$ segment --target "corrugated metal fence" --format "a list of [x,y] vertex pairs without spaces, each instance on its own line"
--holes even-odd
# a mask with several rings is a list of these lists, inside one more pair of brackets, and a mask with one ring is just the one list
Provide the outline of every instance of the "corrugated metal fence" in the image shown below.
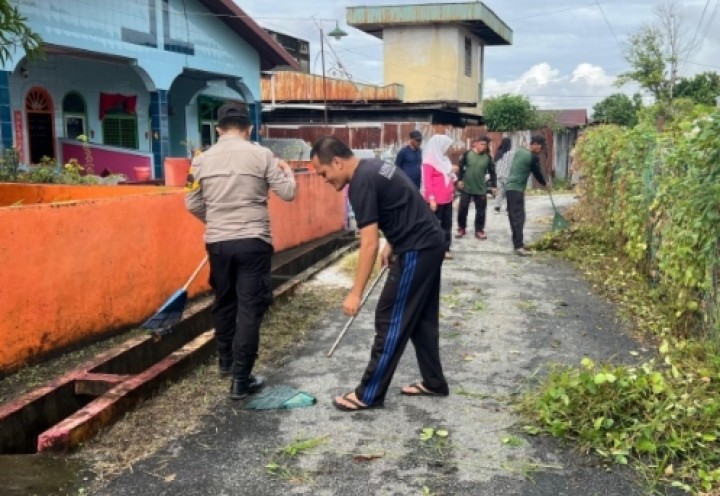
[[[407,142],[409,133],[414,130],[420,130],[426,142],[434,132],[433,126],[426,122],[403,123],[352,123],[344,125],[281,125],[277,124],[264,126],[262,134],[264,138],[299,138],[311,145],[320,137],[331,134],[345,142],[354,150],[372,150],[377,157],[389,158],[394,157]],[[532,134],[542,134],[547,140],[547,149],[540,157],[544,176],[552,178],[563,178],[568,177],[570,151],[574,145],[577,134],[571,131],[567,132],[555,133],[548,129],[532,131],[520,131],[501,133],[488,131],[483,126],[470,126],[463,128],[448,128],[445,133],[454,139],[454,143],[451,148],[450,157],[453,163],[457,163],[460,157],[470,146],[472,139],[482,135],[487,135],[497,148],[503,137],[510,137],[514,148],[529,146],[530,138]]]

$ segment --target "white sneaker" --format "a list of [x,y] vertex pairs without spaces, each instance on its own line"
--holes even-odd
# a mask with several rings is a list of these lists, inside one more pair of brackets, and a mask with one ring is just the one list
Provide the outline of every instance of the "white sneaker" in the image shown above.
[[519,248],[514,250],[516,255],[525,257],[532,256],[532,252],[523,247]]

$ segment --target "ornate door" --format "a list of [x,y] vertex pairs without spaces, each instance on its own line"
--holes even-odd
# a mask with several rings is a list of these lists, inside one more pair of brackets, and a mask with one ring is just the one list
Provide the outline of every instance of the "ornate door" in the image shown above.
[[26,96],[25,107],[27,116],[28,136],[28,144],[30,155],[30,163],[38,164],[44,156],[55,159],[55,146],[53,106],[51,98],[48,92],[42,88],[38,87],[34,87],[29,90]]

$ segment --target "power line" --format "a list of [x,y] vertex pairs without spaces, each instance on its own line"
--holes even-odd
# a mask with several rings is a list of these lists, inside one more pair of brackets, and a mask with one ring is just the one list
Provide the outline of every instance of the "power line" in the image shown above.
[[612,35],[619,47],[621,52],[622,52],[622,46],[611,25],[599,1],[596,1],[595,3],[600,11]]
[[720,0],[717,0],[714,8],[706,25],[705,30],[702,36],[698,42],[699,45],[702,45],[702,43],[709,31],[716,14],[717,14],[718,8],[719,6],[720,8]]
[[702,63],[691,61],[686,61],[686,63],[699,66],[710,68],[716,70],[720,70],[720,66],[716,66]]
[[[696,29],[691,42],[689,46],[691,49],[687,52],[689,57],[689,51],[693,49],[697,45],[695,45],[697,37],[702,28],[703,21],[705,16],[706,12],[711,0],[707,0],[704,7],[699,20],[698,25]],[[687,55],[686,58],[687,60]]]
[[520,17],[507,20],[510,22],[518,20],[522,20],[545,16],[580,9],[594,6],[599,3],[609,3],[615,0],[605,0],[601,2],[594,2],[587,4],[549,11],[543,12],[537,14]]

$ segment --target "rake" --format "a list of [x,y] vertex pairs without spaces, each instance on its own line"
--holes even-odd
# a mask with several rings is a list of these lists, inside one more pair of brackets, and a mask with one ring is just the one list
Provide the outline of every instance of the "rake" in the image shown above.
[[[358,310],[358,314],[375,287],[388,268],[388,266],[384,266],[379,272],[375,279],[371,284],[365,295],[360,302],[360,306]],[[327,354],[328,357],[332,356],[337,347],[347,331],[355,319],[356,315],[350,317],[331,348]]]
[[548,188],[548,193],[554,212],[552,227],[552,231],[559,231],[568,229],[570,227],[570,223],[561,215],[556,206],[553,199],[551,191]]
[[208,256],[205,257],[192,274],[183,287],[179,289],[161,306],[159,310],[141,325],[141,328],[149,331],[153,334],[158,336],[167,333],[171,327],[180,322],[187,302],[188,294],[187,290],[208,261]]

